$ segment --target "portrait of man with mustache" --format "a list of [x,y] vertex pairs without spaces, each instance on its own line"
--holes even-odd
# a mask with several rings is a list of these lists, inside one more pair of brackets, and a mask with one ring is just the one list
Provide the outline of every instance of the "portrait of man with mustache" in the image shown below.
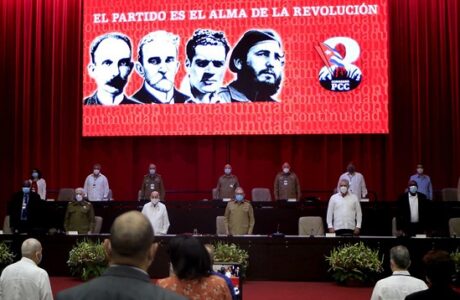
[[285,55],[281,43],[281,39],[275,31],[271,30],[265,30],[253,29],[248,31],[243,35],[234,48],[230,57],[229,66],[231,71],[237,74],[237,78],[226,87],[221,89],[218,94],[220,98],[227,102],[281,102],[275,96],[280,90],[282,81],[285,62]]
[[132,95],[132,98],[144,104],[171,104],[184,103],[189,97],[175,89],[174,84],[175,77],[179,67],[178,54],[179,42],[180,40],[178,36],[162,30],[152,32],[143,37],[139,45],[138,54],[138,61],[135,66],[137,73],[144,78],[144,82],[142,86],[136,93]]
[[95,80],[97,85],[97,90],[90,96],[83,100],[85,105],[109,105],[132,104],[138,104],[138,101],[129,98],[123,93],[132,70],[133,64],[131,57],[132,46],[129,37],[121,33],[111,32],[100,36],[94,39],[90,47],[90,57],[91,61],[88,65],[88,75]]

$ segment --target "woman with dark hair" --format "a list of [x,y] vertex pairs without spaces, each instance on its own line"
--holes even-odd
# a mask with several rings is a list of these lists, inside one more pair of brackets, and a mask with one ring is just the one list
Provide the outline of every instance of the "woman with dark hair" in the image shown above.
[[31,184],[31,191],[36,193],[39,194],[39,195],[42,200],[46,200],[46,181],[42,178],[42,174],[40,170],[38,168],[34,168],[31,173],[31,177],[30,177],[29,181]]
[[174,274],[164,279],[159,280],[158,285],[162,287],[173,291],[194,300],[230,300],[232,299],[228,288],[224,280],[216,275],[211,275],[212,271],[211,260],[209,254],[203,244],[197,238],[190,236],[179,236],[174,238],[169,242],[168,251],[172,265]]

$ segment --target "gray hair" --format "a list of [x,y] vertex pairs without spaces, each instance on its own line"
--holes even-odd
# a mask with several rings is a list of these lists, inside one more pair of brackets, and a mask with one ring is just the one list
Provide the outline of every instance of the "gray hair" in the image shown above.
[[399,245],[392,248],[391,247],[390,254],[390,260],[392,260],[399,268],[404,269],[408,269],[411,263],[410,256],[408,249],[405,246]]
[[34,254],[42,249],[41,243],[37,240],[33,238],[28,238],[30,239],[26,239],[22,244],[21,249],[21,253],[23,257],[32,258]]

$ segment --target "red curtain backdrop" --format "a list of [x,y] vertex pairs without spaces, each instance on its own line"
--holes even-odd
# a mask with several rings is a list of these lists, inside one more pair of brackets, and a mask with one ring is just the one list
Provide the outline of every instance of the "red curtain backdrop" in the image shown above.
[[248,194],[252,186],[272,187],[274,177],[284,161],[288,161],[299,176],[303,190],[332,190],[348,162],[353,160],[366,179],[368,188],[377,192],[379,199],[392,200],[404,189],[408,179],[418,162],[423,162],[427,173],[432,176],[435,189],[456,185],[460,172],[459,36],[459,5],[457,0],[389,0],[390,29],[390,135],[237,136],[231,137],[185,137],[81,138],[82,45],[82,0],[2,0],[0,6],[0,54],[2,69],[0,112],[1,163],[0,180],[3,197],[0,206],[0,212],[4,212],[10,193],[19,189],[21,180],[29,176],[32,167],[41,168],[49,189],[81,186],[95,162],[101,162],[117,200],[135,199],[149,162],[157,163],[158,172],[163,175],[167,189],[184,191],[209,190],[214,187],[225,163],[230,162]]

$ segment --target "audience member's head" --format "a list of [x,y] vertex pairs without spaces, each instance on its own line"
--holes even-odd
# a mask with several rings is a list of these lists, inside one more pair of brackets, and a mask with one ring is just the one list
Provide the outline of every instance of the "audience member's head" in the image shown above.
[[192,236],[179,236],[174,238],[169,242],[168,251],[175,275],[181,280],[185,279],[190,280],[202,278],[211,274],[211,261],[209,253],[201,242],[196,238]]
[[21,250],[22,257],[25,257],[30,259],[34,261],[37,265],[41,262],[42,256],[42,248],[41,243],[37,240],[33,238],[28,238],[30,239],[27,239],[22,243]]
[[408,250],[405,246],[399,245],[392,248],[391,247],[390,254],[390,264],[392,271],[396,271],[407,270],[411,264],[410,255]]
[[439,286],[440,285],[449,285],[451,281],[451,277],[454,271],[454,264],[450,257],[449,253],[445,251],[439,250],[431,250],[423,257],[423,261],[425,265],[426,273],[426,277],[429,282],[433,285]]
[[157,244],[154,244],[154,233],[150,222],[143,214],[137,211],[131,211],[123,214],[116,218],[111,228],[111,238],[105,240],[104,245],[111,264],[128,265],[135,266],[145,270],[147,270],[153,260],[157,248]]

